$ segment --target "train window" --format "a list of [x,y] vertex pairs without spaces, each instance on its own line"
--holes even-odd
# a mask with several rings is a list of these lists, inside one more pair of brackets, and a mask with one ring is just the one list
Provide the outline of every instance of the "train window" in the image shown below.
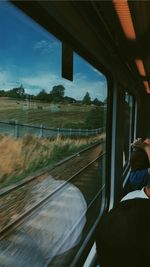
[[[46,139],[42,141],[42,137],[52,137],[58,135],[59,128],[63,128],[64,118],[60,105],[60,100],[64,95],[65,89],[61,83],[61,42],[21,12],[11,4],[6,2],[0,2],[0,35],[3,36],[0,46],[1,59],[0,70],[0,125],[1,141],[0,149],[2,153],[0,162],[1,186],[5,186],[22,179],[38,169],[47,165],[53,152],[55,144]],[[53,162],[57,156],[53,155]]]
[[85,246],[94,230],[99,219],[103,199],[105,180],[105,153],[106,131],[107,95],[107,81],[105,76],[74,52],[74,65],[73,82],[67,81],[61,77],[61,42],[9,3],[0,2],[0,33],[3,37],[0,46],[1,59],[0,70],[0,147],[1,154],[0,161],[0,174],[1,222],[0,227],[1,247],[0,260],[6,266],[16,266],[19,261],[22,265],[31,266],[75,266],[79,253]]
[[124,97],[124,124],[123,147],[123,166],[125,167],[129,159],[130,153],[131,151],[130,146],[132,138],[132,132],[133,124],[132,126],[133,120],[133,110],[134,100],[132,95],[131,95],[127,92],[125,92]]

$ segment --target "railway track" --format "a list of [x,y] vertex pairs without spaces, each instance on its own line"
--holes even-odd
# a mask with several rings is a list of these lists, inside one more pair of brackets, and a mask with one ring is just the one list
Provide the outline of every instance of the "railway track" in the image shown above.
[[[93,224],[96,214],[99,210],[100,201],[95,201],[100,196],[102,189],[101,179],[98,168],[99,164],[99,159],[103,157],[104,154],[100,145],[92,149],[90,155],[88,151],[82,154],[84,156],[77,156],[74,161],[74,166],[68,162],[54,169],[49,175],[49,179],[51,184],[55,181],[56,187],[37,203],[21,214],[11,222],[5,220],[5,225],[1,228],[0,237],[0,261],[2,267],[17,267],[27,266],[31,267],[56,266],[59,262],[59,266],[70,266],[70,263],[66,263],[71,258],[65,255],[69,253],[73,256],[77,248],[77,244],[81,239],[81,232],[86,229],[85,225],[88,217],[89,224]],[[14,191],[2,196],[5,197],[17,191]],[[89,157],[89,162],[82,160]],[[17,189],[22,191],[22,187]],[[5,214],[9,214],[8,210]]]
[[[74,180],[90,166],[99,159],[102,155],[98,155],[87,163],[84,162],[85,157],[85,153],[88,153],[89,158],[89,151],[97,151],[95,150],[101,151],[97,149],[100,144],[98,144],[91,147],[80,152],[80,157],[73,156],[77,158],[76,164],[74,159],[75,168],[73,168],[71,164],[71,160],[73,160],[73,157],[66,161],[62,163],[54,169],[50,173],[45,173],[44,176],[35,178],[9,190],[4,193],[0,196],[2,205],[1,206],[1,219],[0,238],[3,238],[8,231],[16,227],[23,222],[23,220],[29,216],[32,213],[37,210],[48,202],[55,195],[61,190],[67,186],[68,182],[73,183]],[[69,168],[66,165],[70,165],[69,169],[71,169],[72,175],[68,174],[66,175],[61,169],[61,168],[65,169]],[[80,183],[75,184],[82,192],[81,188]],[[30,200],[30,191],[34,192]],[[51,180],[51,176],[55,178],[55,182]],[[80,161],[81,165],[77,164],[78,161]],[[36,182],[38,179],[38,183]]]
[[92,150],[90,149],[94,148],[100,144],[104,143],[102,142],[104,141],[100,141],[87,147],[76,153],[55,164],[51,167],[51,166],[46,167],[39,173],[28,178],[24,179],[24,180],[19,182],[14,185],[8,186],[7,187],[0,190],[0,197],[1,197],[29,183],[31,183],[35,180],[37,180],[38,183],[38,178],[40,181],[42,177],[43,179],[47,173],[47,172],[52,171],[59,166],[60,166],[66,163],[67,162],[71,161],[73,159],[77,156],[81,155],[87,151]]

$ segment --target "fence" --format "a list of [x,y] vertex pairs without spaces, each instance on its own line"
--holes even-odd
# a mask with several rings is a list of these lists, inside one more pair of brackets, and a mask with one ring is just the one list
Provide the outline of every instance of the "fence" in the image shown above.
[[29,125],[23,124],[19,124],[15,122],[9,122],[11,123],[5,122],[0,122],[0,134],[8,134],[13,136],[17,138],[21,137],[28,134],[35,135],[41,137],[47,137],[66,136],[93,136],[99,134],[103,132],[103,128],[91,129],[72,129],[58,128],[56,129],[44,127],[43,125],[39,126]]

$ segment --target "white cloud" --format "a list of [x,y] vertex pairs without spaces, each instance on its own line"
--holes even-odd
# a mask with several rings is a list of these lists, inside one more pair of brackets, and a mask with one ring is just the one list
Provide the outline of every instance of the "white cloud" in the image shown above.
[[59,42],[55,41],[52,41],[43,40],[36,42],[33,47],[34,50],[38,50],[39,51],[43,54],[47,54],[48,53],[52,50],[57,48],[58,46],[59,48]]
[[90,92],[89,93],[92,99],[94,99],[96,98],[104,100],[107,94],[106,84],[104,82],[98,81],[90,81],[86,80],[88,81],[83,81],[79,83],[77,82],[75,82],[75,86],[74,95],[76,95],[76,98],[82,99],[84,96],[86,92]]
[[21,79],[23,83],[27,84],[29,86],[36,86],[46,88],[48,87],[49,83],[54,82],[56,79],[57,81],[57,76],[54,74],[46,73],[48,74],[43,73],[45,74],[41,73],[37,73],[39,74],[29,77],[22,77],[22,79]]
[[76,73],[74,77],[74,81],[72,82],[69,81],[60,77],[54,73],[46,72],[48,73],[42,72],[37,72],[36,74],[29,76],[21,76],[16,78],[14,74],[9,71],[0,70],[0,90],[9,90],[13,88],[13,87],[20,86],[22,83],[24,87],[26,92],[27,93],[36,95],[38,93],[43,89],[44,89],[49,93],[52,89],[52,87],[56,85],[61,84],[65,87],[65,95],[68,96],[72,97],[76,99],[83,99],[84,96],[88,91],[92,99],[97,98],[103,100],[106,98],[107,94],[107,85],[106,81],[96,80],[94,81],[89,79],[86,75],[82,75],[82,73]]
[[44,47],[47,46],[47,41],[43,40],[40,41],[36,43],[35,44],[33,48],[36,49],[46,48]]
[[92,99],[96,98],[104,100],[106,97],[107,91],[106,87],[106,83],[101,81],[91,81],[84,76],[81,75],[74,79],[74,83],[67,80],[61,78],[54,74],[47,73],[47,74],[40,73],[35,77],[36,76],[33,77],[23,78],[22,81],[26,88],[33,88],[33,90],[29,89],[28,89],[28,93],[31,92],[35,94],[42,89],[44,89],[48,92],[53,89],[51,88],[56,85],[61,84],[65,87],[65,95],[73,97],[77,99],[82,99],[87,91],[88,91]]
[[103,100],[106,98],[107,94],[107,85],[106,81],[96,80],[95,81],[91,80],[84,74],[80,73],[76,73],[74,78],[74,82],[72,86],[69,86],[69,84],[66,84],[66,95],[71,93],[72,88],[74,97],[78,99],[82,99],[86,93],[88,91],[92,99],[98,98],[99,99]]
[[55,74],[47,73],[40,73],[40,72],[33,76],[23,77],[22,76],[21,80],[25,88],[27,93],[36,94],[42,90],[43,89],[44,89],[48,92],[50,92],[50,91],[55,84],[58,79],[56,75]]

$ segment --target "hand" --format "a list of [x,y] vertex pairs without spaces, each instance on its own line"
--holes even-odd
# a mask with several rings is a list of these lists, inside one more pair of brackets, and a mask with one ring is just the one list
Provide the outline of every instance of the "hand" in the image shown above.
[[146,153],[148,157],[149,162],[150,164],[150,145],[147,141],[147,140],[146,138],[143,142],[142,138],[138,138],[135,140],[134,141],[131,145],[134,149],[135,148],[143,149]]
[[147,144],[150,145],[150,138],[147,138],[143,141]]

